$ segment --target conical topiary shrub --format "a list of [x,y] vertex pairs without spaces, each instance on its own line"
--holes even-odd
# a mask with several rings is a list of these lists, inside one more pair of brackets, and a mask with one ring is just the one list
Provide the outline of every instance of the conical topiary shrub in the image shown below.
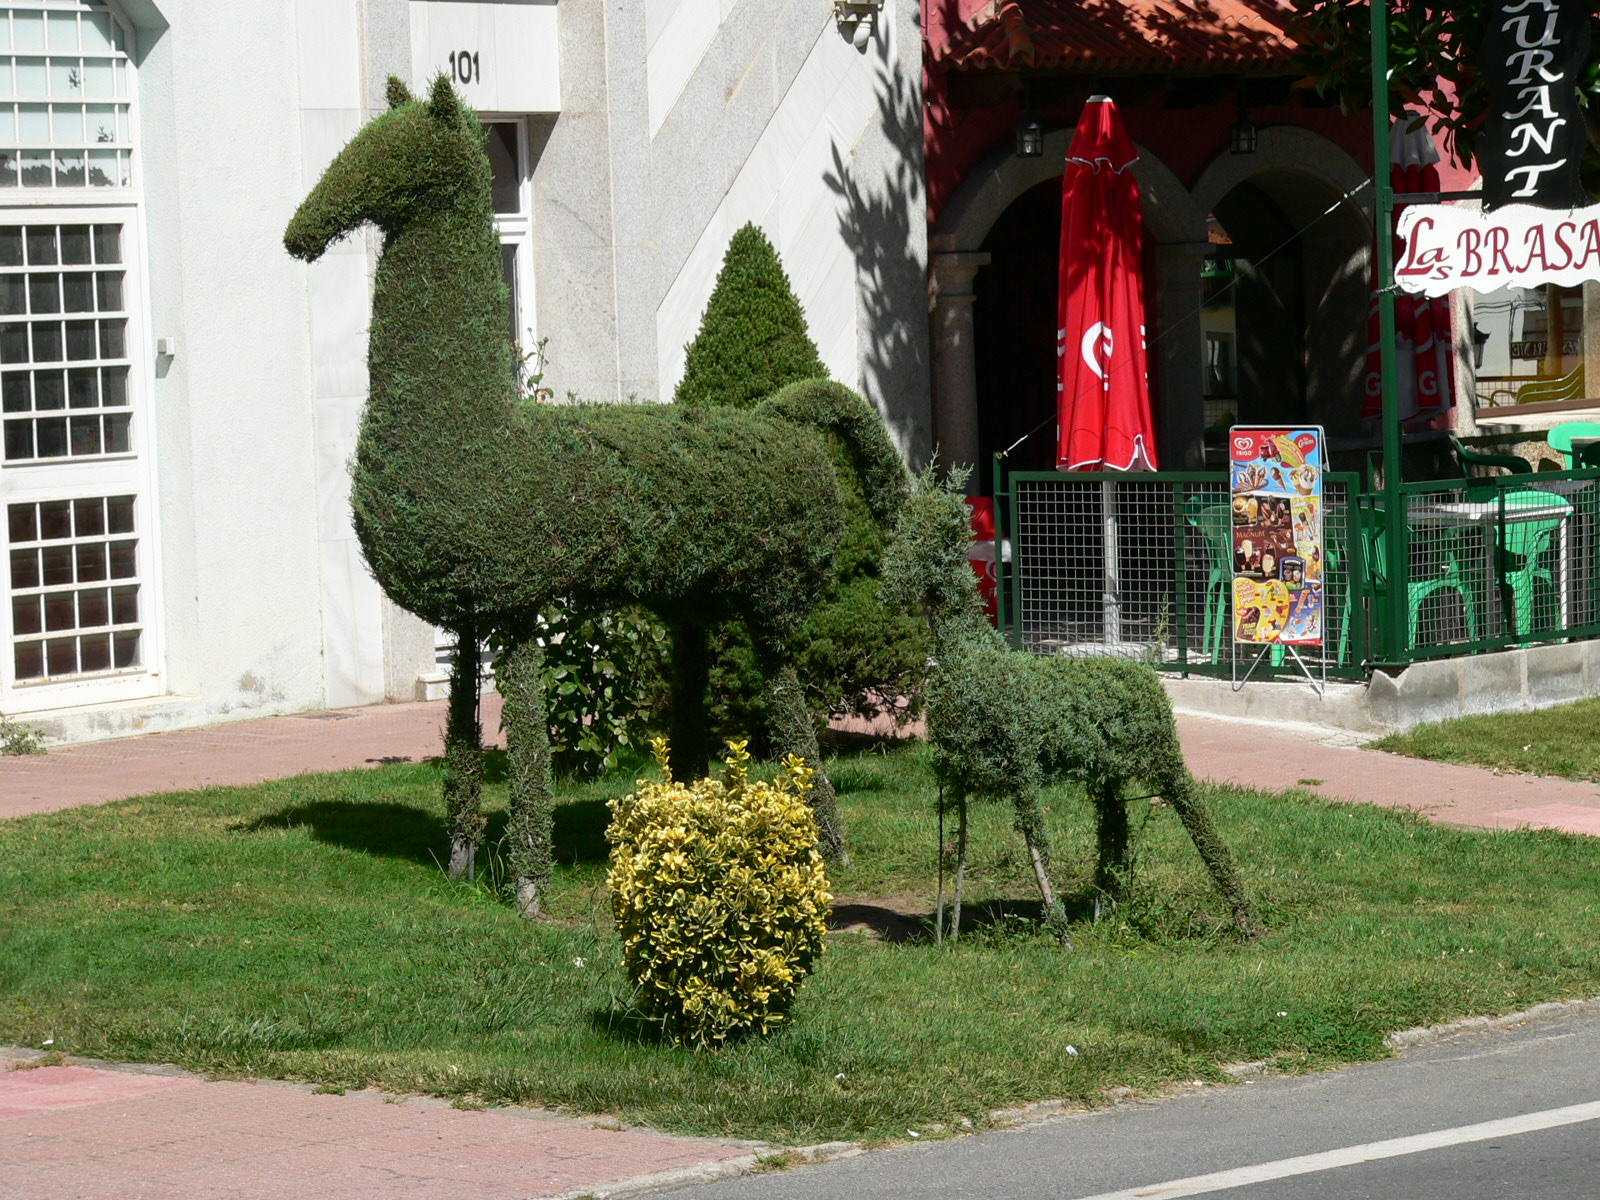
[[807,331],[804,315],[773,246],[757,226],[748,223],[733,235],[696,337],[687,347],[685,373],[674,395],[675,402],[690,406],[751,407],[784,385],[806,379],[826,378],[828,373]]

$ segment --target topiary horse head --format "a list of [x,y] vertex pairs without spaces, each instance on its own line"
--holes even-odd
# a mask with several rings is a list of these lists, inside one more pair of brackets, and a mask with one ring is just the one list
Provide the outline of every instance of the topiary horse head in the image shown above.
[[1096,909],[1116,899],[1124,882],[1130,832],[1123,787],[1136,778],[1149,783],[1178,813],[1240,930],[1251,937],[1259,925],[1224,843],[1185,766],[1168,697],[1152,667],[1121,658],[1043,658],[1010,649],[985,617],[968,560],[969,518],[959,472],[945,486],[924,475],[906,502],[883,563],[881,593],[884,603],[922,608],[930,623],[934,663],[926,691],[927,726],[935,771],[958,813],[958,862],[954,921],[958,932],[965,867],[968,797],[1008,800],[1028,850],[1048,920],[1065,942],[1067,922],[1051,885],[1049,842],[1038,797],[1043,786],[1070,780],[1083,784],[1096,811],[1099,855],[1095,877]]
[[[313,261],[336,239],[370,222],[385,234],[374,290],[368,364],[370,389],[354,458],[352,504],[355,529],[373,575],[395,603],[456,632],[464,647],[492,628],[506,645],[498,666],[511,766],[511,862],[524,912],[537,912],[549,875],[548,727],[533,633],[538,612],[557,599],[593,609],[640,603],[659,613],[674,633],[674,688],[671,727],[675,774],[688,779],[704,772],[709,749],[705,720],[708,626],[736,618],[747,624],[769,681],[777,747],[819,765],[815,736],[786,653],[786,640],[826,586],[842,529],[840,495],[822,434],[832,430],[848,445],[872,508],[884,520],[898,510],[905,473],[876,412],[854,392],[823,380],[793,385],[751,410],[689,409],[663,405],[550,405],[518,400],[481,126],[441,76],[422,101],[391,80],[390,110],[365,126],[328,168],[287,228],[289,252]],[[453,862],[475,843],[476,661],[466,652],[453,678],[446,795],[452,797]],[[825,853],[840,858],[845,850],[833,792],[821,774],[812,794]]]

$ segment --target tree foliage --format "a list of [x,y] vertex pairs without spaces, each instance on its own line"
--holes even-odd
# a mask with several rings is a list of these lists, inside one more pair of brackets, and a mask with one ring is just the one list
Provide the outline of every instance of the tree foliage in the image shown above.
[[826,378],[829,373],[808,333],[802,309],[773,246],[756,224],[748,223],[733,235],[696,337],[686,348],[685,373],[674,394],[675,402],[690,406],[752,407],[784,385],[804,379]]
[[[1475,161],[1475,143],[1488,111],[1487,87],[1477,64],[1477,51],[1487,31],[1491,0],[1389,0],[1390,108],[1396,114],[1403,107],[1422,116],[1457,160],[1467,167]],[[1290,30],[1301,46],[1298,63],[1307,85],[1323,95],[1337,98],[1346,112],[1370,109],[1372,96],[1370,4],[1348,0],[1292,0],[1298,16]],[[1600,60],[1591,57],[1579,81],[1579,94],[1584,107],[1590,148],[1584,164],[1584,179],[1593,195],[1600,180]],[[1600,21],[1595,22],[1593,45],[1600,51]],[[1600,13],[1600,3],[1590,7]]]
[[[829,449],[840,483],[846,529],[826,591],[791,641],[792,656],[807,707],[820,720],[831,715],[871,716],[906,709],[925,656],[925,638],[919,621],[884,608],[877,600],[878,565],[887,531],[868,506],[851,447],[836,434],[829,434]],[[757,226],[748,223],[732,237],[697,336],[687,349],[686,373],[675,394],[678,404],[748,408],[782,389],[789,389],[789,406],[798,409],[802,396],[824,403],[843,386],[826,381],[827,371],[808,333],[802,310],[775,249]],[[769,708],[764,676],[747,633],[730,627],[717,636],[711,669],[712,727],[724,737],[751,737],[760,752],[769,754],[775,744],[764,737],[776,718]]]

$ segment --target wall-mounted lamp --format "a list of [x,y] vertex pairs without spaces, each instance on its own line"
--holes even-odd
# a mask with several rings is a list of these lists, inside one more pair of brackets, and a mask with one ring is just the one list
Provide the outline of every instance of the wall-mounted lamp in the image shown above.
[[1015,130],[1015,154],[1020,157],[1037,157],[1043,154],[1044,134],[1042,128],[1036,120],[1031,108],[1026,108]]
[[871,39],[878,19],[881,15],[883,0],[834,0],[834,16],[841,36],[847,39],[859,51],[864,52]]
[[1237,119],[1230,128],[1230,142],[1231,152],[1236,155],[1256,153],[1257,148],[1258,133],[1256,125],[1251,120],[1245,107],[1241,101]]
[[1474,362],[1474,370],[1482,369],[1486,346],[1491,336],[1490,332],[1482,329],[1473,323],[1472,339]]

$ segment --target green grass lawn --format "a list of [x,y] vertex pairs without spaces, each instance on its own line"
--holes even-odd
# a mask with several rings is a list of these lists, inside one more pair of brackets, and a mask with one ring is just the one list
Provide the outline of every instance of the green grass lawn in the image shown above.
[[[1600,931],[1595,898],[1600,841],[1546,832],[1480,832],[1433,827],[1408,814],[1339,805],[1302,794],[1207,793],[1270,928],[1264,940],[1244,944],[1233,935],[1172,812],[1137,802],[1137,894],[1111,921],[1077,927],[1075,952],[1063,954],[1025,918],[1036,911],[1019,841],[1000,809],[980,809],[970,897],[998,919],[965,935],[958,949],[838,932],[784,1031],[708,1053],[655,1044],[631,1022],[603,885],[603,798],[628,787],[627,773],[563,791],[555,829],[561,864],[550,921],[530,925],[514,917],[492,884],[451,884],[440,873],[446,842],[434,767],[401,765],[234,789],[211,789],[0,823],[0,1043],[53,1044],[69,1054],[177,1064],[219,1074],[268,1076],[615,1114],[674,1131],[757,1137],[788,1143],[897,1136],[1037,1098],[1096,1100],[1109,1088],[1221,1077],[1217,1064],[1269,1058],[1292,1070],[1384,1055],[1384,1035],[1399,1028],[1600,991]],[[856,865],[833,882],[841,897],[931,909],[935,865],[934,789],[920,746],[834,762]],[[1086,803],[1063,790],[1049,796],[1059,881],[1078,905],[1092,853]]]
[[1557,776],[1582,781],[1600,781],[1600,699],[1591,699],[1531,712],[1514,712],[1468,717],[1417,727],[1405,733],[1391,735],[1372,744],[1372,748],[1410,756],[1528,774]]

